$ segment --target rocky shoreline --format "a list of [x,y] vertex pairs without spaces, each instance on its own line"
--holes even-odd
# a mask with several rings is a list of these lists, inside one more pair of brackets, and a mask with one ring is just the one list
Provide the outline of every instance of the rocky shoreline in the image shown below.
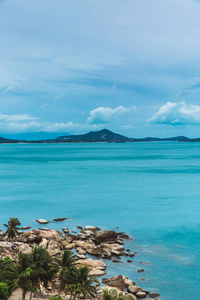
[[[88,266],[91,270],[88,276],[105,276],[107,267],[105,263],[101,258],[112,260],[113,263],[119,263],[122,256],[126,257],[128,263],[132,263],[132,258],[138,253],[126,248],[126,243],[132,239],[129,236],[123,232],[118,232],[111,230],[102,230],[97,227],[88,225],[84,228],[81,226],[77,226],[77,232],[70,232],[68,228],[63,228],[62,231],[49,229],[50,228],[42,228],[30,230],[30,226],[22,226],[16,241],[9,242],[1,229],[0,234],[0,254],[1,258],[9,256],[16,260],[19,252],[26,253],[31,253],[33,247],[38,246],[43,246],[49,253],[52,256],[60,257],[62,253],[65,249],[72,250],[75,252],[77,257],[76,262],[79,266]],[[131,296],[133,300],[142,299],[149,299],[159,300],[160,295],[156,292],[150,292],[137,286],[135,281],[131,280],[127,277],[122,275],[118,275],[110,278],[102,278],[102,286],[97,287],[98,292],[96,298],[101,300],[103,296],[103,289],[115,289],[119,293]],[[58,290],[51,285],[46,290],[43,286],[41,289],[42,297],[50,298],[53,295],[58,294]],[[43,219],[35,220],[40,224],[48,224],[49,222]],[[57,218],[53,221],[60,222],[65,220],[68,218]],[[141,268],[137,272],[141,273],[145,270]],[[94,259],[88,258],[87,255],[94,256]],[[144,265],[148,262],[140,262]]]

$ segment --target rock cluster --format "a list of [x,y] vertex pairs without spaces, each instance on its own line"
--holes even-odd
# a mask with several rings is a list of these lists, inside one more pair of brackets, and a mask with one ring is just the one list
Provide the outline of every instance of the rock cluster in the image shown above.
[[[109,230],[105,230],[101,231],[100,228],[87,225],[84,230],[82,226],[76,226],[81,231],[77,234],[70,234],[68,228],[63,228],[63,232],[56,230],[52,230],[48,228],[41,228],[38,230],[31,230],[22,232],[17,238],[17,241],[12,242],[8,242],[3,231],[0,231],[0,246],[3,250],[2,256],[9,256],[16,258],[19,251],[25,253],[29,253],[32,251],[32,247],[37,246],[42,246],[48,251],[51,256],[61,256],[63,250],[68,249],[77,251],[77,265],[82,266],[88,266],[91,270],[88,276],[102,276],[106,274],[106,265],[100,258],[112,259],[115,262],[120,262],[121,256],[134,257],[137,252],[131,252],[129,248],[125,250],[124,244],[126,240],[131,239],[123,233],[119,233]],[[135,300],[148,297],[156,299],[155,298],[159,297],[159,293],[151,293],[137,286],[135,282],[122,275],[118,275],[110,278],[103,278],[102,283],[105,284],[108,289],[113,288],[117,290],[117,292],[122,292],[126,295],[131,295],[132,299]],[[87,254],[98,257],[98,260],[87,258]],[[42,224],[49,221],[38,219],[37,221]],[[102,287],[100,287],[98,293],[100,296],[103,292]],[[25,230],[31,229],[27,225],[22,228]],[[62,221],[62,217],[54,220],[57,221]],[[148,262],[140,262],[144,265],[149,264]],[[143,272],[145,269],[139,269],[138,272]],[[127,262],[131,262],[133,261],[127,258]]]

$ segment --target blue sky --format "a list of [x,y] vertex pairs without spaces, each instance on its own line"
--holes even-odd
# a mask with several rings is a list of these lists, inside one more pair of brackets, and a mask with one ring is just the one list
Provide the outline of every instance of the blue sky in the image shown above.
[[186,135],[191,137],[200,136],[200,1],[194,0],[98,0],[33,0],[0,0],[0,135],[41,131],[79,133],[106,128],[133,137]]

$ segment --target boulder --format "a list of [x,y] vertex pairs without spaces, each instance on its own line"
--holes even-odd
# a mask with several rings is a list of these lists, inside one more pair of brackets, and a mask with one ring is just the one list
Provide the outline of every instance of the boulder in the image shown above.
[[31,247],[27,244],[22,244],[19,248],[19,252],[25,253],[26,254],[30,254],[32,251],[32,247]]
[[121,252],[117,251],[111,249],[110,252],[115,255],[118,256],[122,255],[121,254]]
[[136,296],[139,298],[146,298],[147,294],[146,292],[140,291],[136,293]]
[[134,257],[136,253],[137,252],[131,252],[129,255],[129,257]]
[[136,272],[140,273],[146,271],[144,269],[140,269]]
[[28,242],[35,242],[37,236],[34,234],[32,234],[28,236],[27,239]]
[[40,246],[41,246],[46,249],[48,245],[49,241],[45,238],[43,239],[42,240],[39,245]]
[[160,296],[160,294],[156,292],[152,292],[154,293],[149,293],[149,296],[153,298],[156,298]]
[[65,234],[69,233],[69,229],[68,228],[64,228],[62,229]]
[[125,248],[123,246],[116,243],[112,244],[103,243],[102,242],[101,247],[111,249],[109,250],[118,251],[123,251]]
[[101,270],[97,268],[96,269],[92,269],[89,273],[88,275],[89,277],[98,276],[102,276],[106,274],[107,273],[103,270]]
[[68,219],[70,218],[56,218],[52,220],[58,222],[59,221],[63,221]]
[[27,232],[23,232],[22,236],[25,238],[29,238],[27,237],[33,234],[33,231],[25,231]]
[[137,294],[139,292],[143,292],[147,294],[150,293],[148,291],[144,290],[141,288],[135,285],[132,284],[128,286],[128,291],[133,294]]
[[133,293],[131,294],[136,294],[138,292],[142,291],[142,288],[139,287],[135,285],[129,285],[128,288],[128,292]]
[[100,255],[102,251],[103,250],[99,247],[101,246],[96,246],[98,247],[86,248],[87,253],[91,255]]
[[75,248],[75,243],[68,243],[70,244],[65,245],[65,249],[71,250],[71,249]]
[[81,255],[77,255],[77,258],[80,259],[86,259],[86,256],[82,254]]
[[80,247],[87,251],[89,249],[93,249],[95,247],[94,243],[90,240],[87,241],[89,242],[79,241],[75,241],[75,245],[78,247]]
[[26,243],[27,242],[27,238],[26,238],[22,236],[18,236],[17,239],[18,242]]
[[113,263],[120,263],[120,260],[116,259],[113,259]]
[[93,226],[87,225],[84,229],[84,230],[88,231],[86,230],[92,231],[96,231],[94,232],[99,231],[100,231],[100,228]]
[[129,237],[129,236],[125,234],[121,234],[120,233],[119,238],[127,240],[131,240],[133,239]]
[[46,227],[42,228],[39,228],[39,230],[50,231],[52,229],[48,228],[44,228]]
[[123,291],[130,285],[134,283],[136,283],[128,279],[128,277],[120,275],[117,276],[111,277],[110,279],[106,278],[104,278],[103,277],[102,282],[111,287],[114,287],[120,289],[122,291]]
[[114,231],[104,230],[103,231],[97,232],[95,237],[95,241],[99,243],[102,243],[108,241],[116,241],[117,239],[118,234]]
[[28,226],[24,226],[20,228],[23,230],[28,230],[32,228]]
[[[47,230],[49,231],[41,230],[33,230],[32,232],[38,237],[45,238],[49,240],[57,240],[61,241],[62,237],[61,239],[62,233],[60,231],[56,230]],[[25,233],[24,231],[23,236]]]
[[80,255],[85,255],[86,253],[86,251],[80,247],[76,249],[77,253],[78,251]]
[[129,263],[133,262],[133,261],[128,259],[127,262]]
[[60,253],[60,249],[57,242],[53,240],[50,240],[50,242],[48,244],[47,250],[51,256],[54,256]]
[[37,219],[36,221],[41,224],[48,224],[50,222],[44,219]]
[[110,251],[107,249],[103,249],[101,256],[103,258],[111,258],[111,254],[112,255]]
[[81,226],[77,226],[78,229],[83,230],[83,227]]
[[101,269],[105,270],[106,268],[106,264],[101,260],[83,259],[85,260],[78,260],[77,263],[79,266],[87,266],[91,269]]
[[4,234],[3,230],[0,230],[0,236],[3,236]]

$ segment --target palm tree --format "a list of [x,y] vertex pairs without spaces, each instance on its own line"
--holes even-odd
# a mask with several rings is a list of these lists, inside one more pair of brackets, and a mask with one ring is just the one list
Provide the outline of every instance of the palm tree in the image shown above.
[[[31,258],[31,269],[33,270],[32,279],[33,286],[36,287],[40,288],[40,283],[41,281],[46,289],[50,281],[51,283],[55,275],[58,271],[58,269],[53,262],[51,257],[47,250],[45,249],[41,246],[37,247],[32,248]],[[32,296],[32,292],[30,298],[30,300]]]
[[30,267],[31,261],[31,257],[29,254],[19,253],[17,261],[13,261],[9,263],[6,264],[2,274],[4,278],[8,284],[10,292],[12,293],[15,289],[20,288],[22,289],[22,300],[26,300],[25,299],[27,292],[32,291],[34,290],[31,279],[33,271]]
[[90,270],[87,266],[83,266],[79,268],[75,267],[71,267],[66,275],[66,281],[67,283],[65,289],[65,293],[71,292],[71,299],[74,294],[73,300],[75,300],[77,296],[79,300],[81,293],[84,297],[85,300],[87,296],[88,297],[95,297],[96,292],[97,294],[96,287],[92,284],[96,283],[94,282],[99,283],[96,277],[89,278],[89,274]]
[[63,290],[66,283],[65,280],[68,270],[75,265],[75,261],[76,255],[71,251],[66,249],[63,253],[61,259],[57,258],[54,258],[55,261],[57,265],[61,268],[59,272],[60,283],[59,292],[59,296],[62,289]]
[[21,224],[18,218],[16,218],[10,217],[10,221],[9,219],[8,224],[4,224],[4,225],[7,229],[7,232],[6,230],[5,235],[7,235],[9,240],[13,240],[14,238],[16,241],[16,237],[19,233],[20,228],[18,226],[22,225]]
[[128,295],[124,295],[122,292],[118,293],[116,289],[112,289],[108,290],[108,288],[104,288],[106,289],[103,289],[103,300],[131,300],[133,299],[132,296]]

